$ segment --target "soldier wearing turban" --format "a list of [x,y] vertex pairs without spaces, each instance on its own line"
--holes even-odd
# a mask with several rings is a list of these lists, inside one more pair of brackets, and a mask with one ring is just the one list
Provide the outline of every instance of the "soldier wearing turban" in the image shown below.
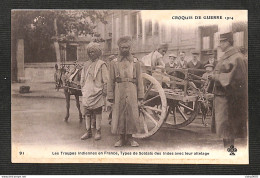
[[168,49],[168,44],[164,43],[158,45],[156,50],[143,57],[141,60],[142,62],[145,66],[149,66],[160,67],[165,68],[165,63],[163,62],[163,58],[166,53]]
[[100,59],[102,52],[100,45],[97,43],[90,43],[87,47],[87,53],[90,59],[85,64],[82,71],[81,76],[82,100],[83,107],[84,111],[83,110],[86,123],[86,128],[87,132],[81,137],[82,141],[91,137],[92,137],[91,126],[91,118],[96,117],[96,129],[95,140],[101,139],[101,129],[102,109],[103,105],[104,107],[107,90],[108,73],[106,63]]
[[128,37],[123,37],[118,40],[119,52],[119,56],[111,62],[109,71],[110,75],[108,85],[108,92],[107,97],[109,102],[114,103],[113,108],[112,115],[111,130],[113,134],[121,135],[120,136],[119,140],[115,143],[114,147],[120,147],[124,145],[129,143],[133,148],[140,145],[133,139],[132,135],[140,131],[140,126],[138,104],[138,100],[142,100],[144,96],[143,82],[141,76],[141,68],[140,64],[136,58],[134,58],[130,52],[131,46],[131,38],[127,36]]

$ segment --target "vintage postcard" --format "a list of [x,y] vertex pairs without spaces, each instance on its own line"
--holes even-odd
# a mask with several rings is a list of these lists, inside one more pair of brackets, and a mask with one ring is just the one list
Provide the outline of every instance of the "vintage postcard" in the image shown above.
[[131,163],[154,164],[249,164],[248,124],[248,27],[247,10],[25,10],[13,9],[11,15],[11,67],[12,74],[11,123],[12,163]]

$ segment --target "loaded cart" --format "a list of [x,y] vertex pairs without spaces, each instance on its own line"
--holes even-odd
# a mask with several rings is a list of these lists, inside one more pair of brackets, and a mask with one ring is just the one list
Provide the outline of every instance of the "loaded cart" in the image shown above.
[[[142,129],[140,133],[134,135],[135,138],[146,138],[151,136],[157,132],[163,125],[165,125],[170,128],[176,129],[184,127],[192,123],[200,111],[201,106],[205,107],[209,103],[213,103],[213,94],[209,93],[198,88],[196,84],[200,85],[206,82],[200,77],[194,74],[193,71],[202,72],[206,71],[202,69],[173,69],[175,74],[178,73],[184,77],[180,78],[175,75],[169,75],[161,68],[142,66],[143,73],[142,74],[144,85],[145,94],[143,101],[139,103],[139,116],[141,121],[141,125]],[[202,121],[204,125],[206,125],[205,118],[206,117],[202,117]]]

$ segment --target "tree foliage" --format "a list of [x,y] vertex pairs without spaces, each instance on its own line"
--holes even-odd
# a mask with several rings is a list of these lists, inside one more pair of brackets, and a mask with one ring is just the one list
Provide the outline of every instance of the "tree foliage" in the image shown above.
[[[73,41],[76,37],[81,36],[85,36],[89,35],[94,36],[100,35],[94,33],[97,23],[100,22],[106,24],[105,18],[108,12],[104,10],[13,10],[11,14],[11,21],[12,45],[15,44],[17,39],[24,39],[25,43],[25,58],[28,62],[32,62],[36,60],[44,62],[52,61],[52,58],[55,58],[55,51],[53,45],[53,41],[62,41],[64,40],[69,41]],[[12,46],[12,58],[15,57],[15,46]]]
[[[93,35],[96,27],[97,22],[100,22],[106,24],[105,18],[108,12],[104,10],[40,10],[42,11],[37,10],[33,11],[16,10],[12,12],[12,31],[15,36],[26,37],[25,35],[29,33],[31,35],[35,34],[35,35],[44,38],[42,39],[47,39],[55,36],[59,38],[64,37],[70,38],[71,36],[88,35],[88,34]],[[57,31],[56,33],[55,26],[55,18],[57,23]]]

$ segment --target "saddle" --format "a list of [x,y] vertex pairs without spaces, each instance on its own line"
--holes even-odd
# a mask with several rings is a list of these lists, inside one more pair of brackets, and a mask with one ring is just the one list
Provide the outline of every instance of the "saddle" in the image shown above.
[[77,89],[81,90],[79,89],[81,89],[80,82],[80,78],[79,73],[81,72],[82,68],[75,68],[73,71],[69,72],[66,76],[66,86]]

